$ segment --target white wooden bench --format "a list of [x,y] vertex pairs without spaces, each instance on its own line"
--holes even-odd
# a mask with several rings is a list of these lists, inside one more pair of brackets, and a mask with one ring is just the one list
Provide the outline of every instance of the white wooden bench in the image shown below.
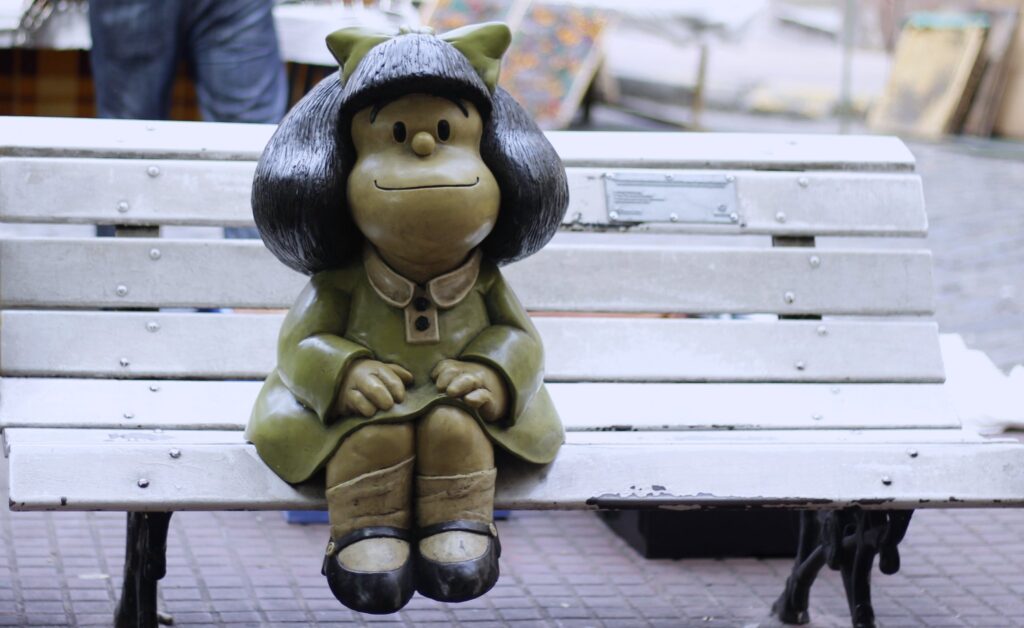
[[[514,464],[500,466],[497,505],[510,509],[789,508],[805,510],[797,566],[773,612],[787,623],[805,622],[809,588],[824,563],[842,570],[855,624],[873,625],[868,576],[876,553],[885,572],[898,568],[896,549],[914,508],[1024,506],[1024,445],[963,430],[943,391],[943,367],[933,309],[931,258],[918,239],[927,232],[920,180],[908,149],[892,138],[601,133],[551,133],[569,171],[572,200],[565,231],[541,254],[506,269],[510,281],[535,318],[547,348],[547,381],[569,434],[554,464],[540,468]],[[121,238],[10,237],[0,240],[0,420],[10,469],[10,506],[16,510],[113,510],[129,512],[128,558],[118,625],[152,625],[156,620],[156,581],[164,574],[163,551],[170,513],[182,510],[322,508],[322,488],[287,485],[266,468],[241,435],[261,379],[272,367],[280,313],[290,303],[306,280],[280,265],[257,241],[155,238],[158,225],[250,226],[248,196],[255,160],[273,128],[260,126],[0,118],[0,220],[10,223],[118,224]]]

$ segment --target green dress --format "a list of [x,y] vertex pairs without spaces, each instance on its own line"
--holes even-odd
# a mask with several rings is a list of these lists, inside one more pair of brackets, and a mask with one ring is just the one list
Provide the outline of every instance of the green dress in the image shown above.
[[[346,435],[366,424],[414,420],[439,404],[455,405],[476,417],[496,445],[527,461],[544,464],[553,460],[564,438],[562,426],[543,382],[543,351],[538,333],[495,265],[482,259],[476,251],[462,267],[420,286],[395,273],[369,247],[365,255],[344,267],[314,275],[286,317],[279,336],[277,367],[267,378],[255,404],[246,433],[264,461],[281,477],[292,484],[306,480],[326,463]],[[350,363],[364,357],[401,365],[415,376],[403,402],[369,417],[331,415],[340,385]],[[493,367],[503,378],[509,393],[508,418],[496,423],[484,422],[473,408],[438,391],[430,373],[438,362],[448,358],[480,363]]]

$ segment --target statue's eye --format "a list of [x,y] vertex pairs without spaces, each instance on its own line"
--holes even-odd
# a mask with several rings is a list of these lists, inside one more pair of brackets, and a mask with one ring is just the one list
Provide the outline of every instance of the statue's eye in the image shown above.
[[438,122],[438,139],[442,141],[447,141],[450,136],[450,125],[448,121],[443,119]]
[[393,125],[393,136],[396,142],[402,143],[406,140],[407,134],[406,127],[403,122],[399,121]]

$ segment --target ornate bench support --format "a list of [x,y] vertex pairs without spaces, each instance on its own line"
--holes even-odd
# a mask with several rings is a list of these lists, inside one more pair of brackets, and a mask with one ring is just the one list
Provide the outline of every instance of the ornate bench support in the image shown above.
[[127,517],[127,535],[123,590],[115,615],[115,628],[156,628],[161,619],[157,611],[157,581],[166,574],[166,541],[171,512],[128,512]]
[[879,554],[879,569],[887,575],[899,571],[900,560],[897,547],[906,533],[913,511],[880,511],[844,510],[815,513],[810,511],[802,512],[798,552],[792,574],[787,580],[785,590],[772,607],[773,614],[782,622],[788,624],[805,624],[809,622],[808,606],[810,589],[820,569],[825,565],[841,572],[854,628],[874,628],[875,618],[870,596],[870,576],[875,556]]

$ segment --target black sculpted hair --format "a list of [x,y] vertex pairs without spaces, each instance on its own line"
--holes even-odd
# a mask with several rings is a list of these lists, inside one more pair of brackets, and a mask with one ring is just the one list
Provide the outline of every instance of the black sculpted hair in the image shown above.
[[484,120],[480,155],[499,183],[501,201],[496,227],[480,246],[485,256],[500,265],[530,256],[551,240],[568,206],[568,189],[563,165],[547,139],[518,103],[500,87],[491,94],[463,55],[447,43],[429,34],[400,35],[371,49],[343,85],[337,73],[324,79],[289,112],[263,151],[255,173],[252,194],[253,215],[266,246],[286,265],[307,275],[341,267],[361,251],[363,237],[351,218],[346,196],[347,179],[356,158],[350,134],[352,115],[366,107],[417,92],[473,101]]

